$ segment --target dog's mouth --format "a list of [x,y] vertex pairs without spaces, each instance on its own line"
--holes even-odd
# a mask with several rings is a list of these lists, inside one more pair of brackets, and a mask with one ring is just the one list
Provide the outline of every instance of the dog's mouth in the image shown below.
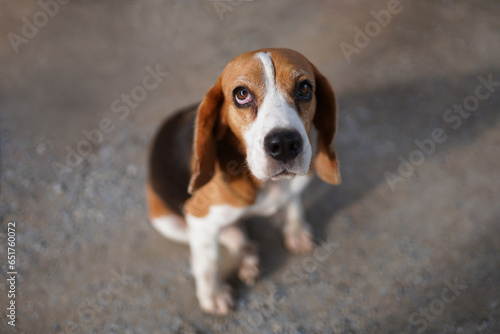
[[271,178],[271,180],[276,181],[276,180],[292,178],[298,174],[291,172],[286,169],[283,169],[279,172],[274,174]]

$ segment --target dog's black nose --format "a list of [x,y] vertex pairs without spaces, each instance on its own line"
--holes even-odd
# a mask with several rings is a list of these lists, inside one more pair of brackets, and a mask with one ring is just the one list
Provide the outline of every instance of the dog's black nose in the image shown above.
[[273,158],[278,161],[285,162],[289,161],[293,159],[301,152],[302,148],[302,139],[300,135],[297,131],[287,130],[276,130],[268,134],[264,139],[264,146],[267,153]]

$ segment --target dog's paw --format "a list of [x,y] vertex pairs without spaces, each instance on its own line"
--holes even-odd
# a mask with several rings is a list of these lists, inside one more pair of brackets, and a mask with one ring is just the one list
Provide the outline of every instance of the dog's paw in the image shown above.
[[287,250],[294,254],[305,254],[309,253],[314,249],[315,245],[312,234],[310,231],[310,229],[304,226],[304,227],[290,231],[284,231],[284,240],[285,246]]
[[223,284],[210,296],[205,297],[199,299],[201,308],[204,312],[216,315],[227,315],[234,307],[234,299],[232,289],[229,285]]
[[238,272],[238,277],[245,285],[250,286],[254,285],[256,280],[260,273],[260,263],[258,255],[254,246],[252,250],[243,255]]

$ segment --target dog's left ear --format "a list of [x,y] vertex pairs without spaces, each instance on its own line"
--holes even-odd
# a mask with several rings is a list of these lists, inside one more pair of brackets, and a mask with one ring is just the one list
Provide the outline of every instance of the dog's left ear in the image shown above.
[[335,96],[332,88],[328,81],[313,64],[311,64],[314,70],[315,80],[316,86],[315,90],[316,100],[316,110],[313,123],[318,131],[318,139],[317,143],[318,149],[314,164],[318,176],[324,181],[330,184],[336,185],[341,183],[341,178],[339,169],[339,165],[335,151],[332,145],[336,130],[336,118],[337,110]]
[[220,76],[215,84],[206,94],[198,109],[195,125],[194,145],[193,150],[194,157],[190,182],[188,189],[188,193],[190,194],[210,181],[214,175],[217,156],[217,141],[223,137],[226,128],[220,121],[222,104],[224,100],[221,84]]

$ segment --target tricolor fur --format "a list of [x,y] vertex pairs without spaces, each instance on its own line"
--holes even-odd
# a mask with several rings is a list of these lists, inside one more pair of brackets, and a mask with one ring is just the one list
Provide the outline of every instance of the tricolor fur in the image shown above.
[[217,272],[218,241],[240,260],[239,276],[244,283],[253,284],[259,273],[258,257],[255,248],[238,227],[238,220],[249,215],[270,215],[285,206],[287,220],[284,226],[285,246],[295,254],[312,251],[313,243],[309,225],[305,222],[300,196],[314,171],[327,183],[338,184],[340,180],[337,158],[332,145],[336,129],[336,109],[334,93],[326,78],[302,54],[286,49],[264,49],[242,54],[229,62],[215,84],[206,94],[201,104],[181,110],[163,124],[153,143],[150,156],[150,169],[147,192],[150,216],[153,225],[160,233],[175,241],[189,243],[192,255],[192,268],[196,283],[196,293],[203,311],[216,314],[226,314],[234,306],[229,287],[221,282]]

